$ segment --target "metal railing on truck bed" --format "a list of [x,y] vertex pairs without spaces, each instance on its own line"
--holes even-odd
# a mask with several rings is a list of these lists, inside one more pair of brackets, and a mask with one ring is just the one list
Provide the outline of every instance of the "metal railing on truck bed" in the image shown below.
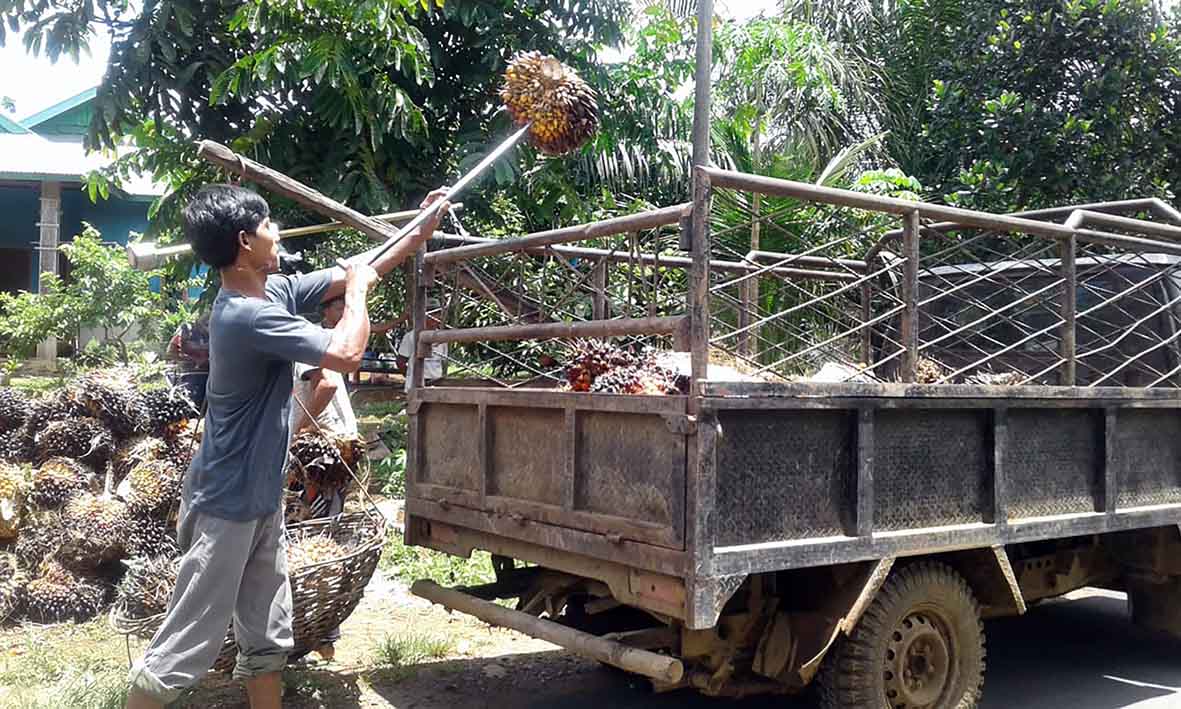
[[[418,375],[411,384],[407,537],[410,542],[460,552],[476,547],[605,580],[618,598],[706,628],[748,573],[1168,524],[1181,522],[1181,414],[1178,410],[1178,226],[1111,214],[1146,214],[1181,222],[1170,207],[1152,199],[1022,215],[997,215],[699,167],[694,203],[517,239],[485,241],[418,255],[414,292]],[[691,385],[687,396],[626,396],[562,391],[562,339],[611,336],[627,346],[684,350]],[[446,343],[450,377],[465,371],[489,387],[424,387],[421,363]],[[439,328],[425,331],[428,298],[439,300]],[[677,228],[692,233],[690,255],[674,254]]]

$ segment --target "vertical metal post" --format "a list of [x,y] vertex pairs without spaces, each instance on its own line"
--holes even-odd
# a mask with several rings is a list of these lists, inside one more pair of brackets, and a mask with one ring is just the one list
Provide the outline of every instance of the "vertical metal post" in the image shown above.
[[1061,305],[1061,316],[1063,320],[1061,332],[1060,354],[1063,359],[1060,375],[1059,386],[1074,386],[1077,379],[1077,353],[1076,330],[1077,294],[1076,237],[1072,235],[1058,242],[1062,276],[1064,281]]
[[1109,515],[1115,514],[1118,504],[1118,496],[1120,472],[1118,466],[1117,448],[1118,444],[1118,409],[1114,407],[1107,407],[1104,411],[1104,441],[1105,457],[1101,511]]
[[919,243],[921,228],[919,211],[908,212],[904,217],[903,234],[904,275],[901,286],[904,303],[904,311],[901,323],[901,336],[904,352],[901,380],[905,382],[915,382],[919,348],[918,338],[919,330],[917,301],[918,297],[918,281],[920,250]]
[[710,324],[709,319],[709,280],[710,232],[709,228],[711,187],[708,174],[700,167],[695,169],[693,184],[694,188],[692,228],[693,244],[689,283],[690,287],[689,298],[691,357],[690,413],[697,413],[702,385],[708,376]]
[[874,472],[874,431],[875,409],[864,407],[857,410],[857,478],[855,492],[855,516],[854,529],[856,536],[869,537],[873,536],[875,501]]
[[1003,525],[1008,523],[1008,494],[1006,474],[1007,470],[1007,451],[1009,438],[1008,409],[1001,406],[995,410],[993,416],[993,449],[993,509],[992,524]]
[[[710,158],[711,80],[712,76],[712,26],[714,14],[713,0],[698,0],[696,17],[697,25],[695,64],[695,99],[692,135],[692,167],[708,165]],[[687,251],[693,248],[692,230],[688,233],[682,231],[680,238],[680,249]]]
[[[40,203],[38,266],[38,293],[46,293],[47,283],[40,275],[45,273],[58,274],[61,204],[61,182],[42,182],[40,189]],[[37,359],[52,365],[55,364],[57,355],[57,339],[50,335],[37,346]]]
[[608,317],[607,300],[606,293],[608,269],[608,260],[602,259],[596,264],[593,279],[593,288],[594,292],[593,301],[593,319],[598,320],[603,320]]
[[425,326],[425,321],[427,298],[427,280],[424,273],[425,267],[424,258],[426,254],[426,244],[421,244],[415,254],[413,274],[414,282],[413,316],[412,321],[413,327],[412,334],[413,340],[412,375],[407,382],[407,391],[408,399],[412,399],[415,391],[423,386],[424,378],[423,368],[425,357],[420,347],[419,337]]

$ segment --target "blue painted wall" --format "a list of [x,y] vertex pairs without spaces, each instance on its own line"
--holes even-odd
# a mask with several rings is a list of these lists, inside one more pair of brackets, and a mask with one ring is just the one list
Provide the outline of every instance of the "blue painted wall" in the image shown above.
[[39,240],[39,232],[36,224],[39,220],[39,184],[30,182],[30,187],[0,186],[0,248],[29,248],[31,243]]

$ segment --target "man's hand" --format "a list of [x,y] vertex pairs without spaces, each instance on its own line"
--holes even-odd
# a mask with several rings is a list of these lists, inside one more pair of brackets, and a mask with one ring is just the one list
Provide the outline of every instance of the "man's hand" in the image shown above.
[[372,285],[379,279],[379,275],[375,269],[366,264],[353,262],[350,266],[346,273],[346,293],[360,292],[363,294],[367,294]]
[[[431,238],[451,206],[449,202],[445,202],[423,222],[418,234],[414,238],[415,243],[421,243]],[[448,191],[446,187],[433,190],[423,201],[420,205],[420,209],[426,209],[435,203],[443,199]]]

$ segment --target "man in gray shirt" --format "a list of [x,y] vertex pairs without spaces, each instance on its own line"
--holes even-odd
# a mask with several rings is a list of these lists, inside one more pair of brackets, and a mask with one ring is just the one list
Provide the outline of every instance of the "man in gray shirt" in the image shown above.
[[[207,410],[202,441],[186,477],[177,531],[183,555],[165,620],[140,661],[131,668],[128,709],[161,708],[199,680],[215,662],[231,619],[239,651],[233,676],[244,680],[252,709],[278,709],[281,696],[280,672],[292,647],[291,596],[287,575],[282,504],[292,382],[292,362],[300,362],[343,373],[358,368],[370,333],[365,297],[372,284],[414,252],[433,232],[447,205],[416,234],[393,247],[370,267],[368,253],[351,260],[349,269],[330,268],[299,276],[278,276],[278,228],[270,221],[268,204],[257,194],[236,186],[213,185],[203,188],[183,211],[185,233],[199,259],[220,271],[221,289],[211,309]],[[344,312],[336,328],[326,331],[297,315],[344,293]],[[438,190],[423,203],[424,207],[443,196]]]

